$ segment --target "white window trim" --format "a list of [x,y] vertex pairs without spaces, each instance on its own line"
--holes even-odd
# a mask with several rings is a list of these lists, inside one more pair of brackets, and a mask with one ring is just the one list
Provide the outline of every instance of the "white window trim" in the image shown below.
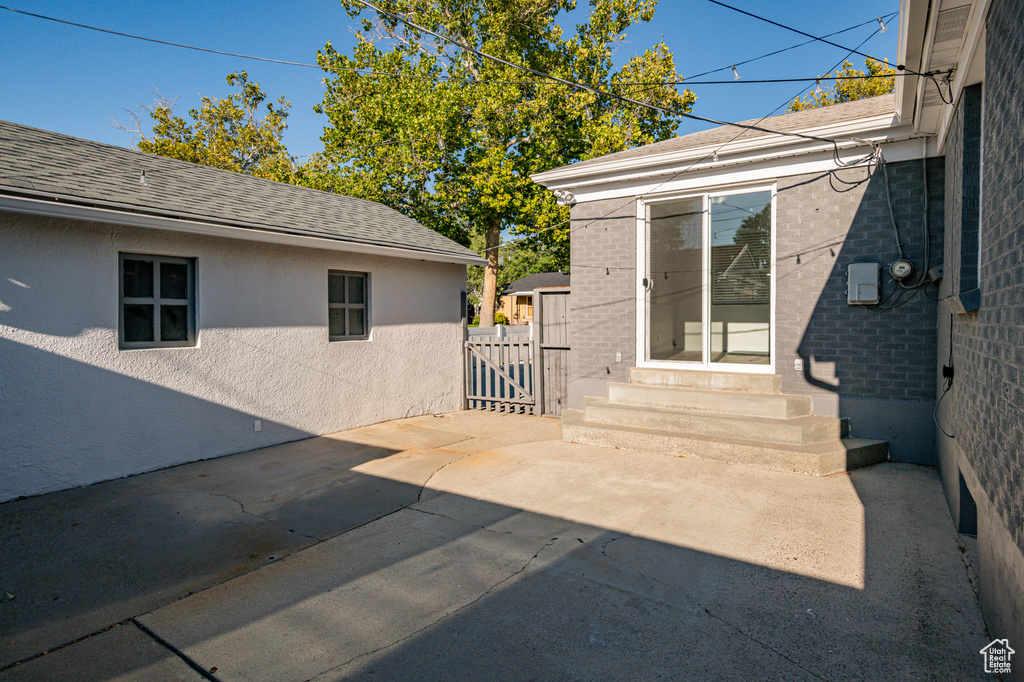
[[[366,272],[328,269],[328,341],[351,341],[370,340],[372,326],[370,310],[370,273]],[[359,276],[363,278],[364,294],[363,304],[341,303],[330,302],[329,284],[331,275],[341,275],[345,277],[346,297],[347,299],[347,276]],[[358,335],[334,335],[330,333],[330,322],[329,317],[331,309],[352,309],[355,308],[362,308],[364,312],[364,334]],[[346,330],[348,322],[346,313]]]
[[[196,287],[197,273],[196,258],[125,252],[118,252],[118,334],[119,348],[123,350],[196,347],[198,334],[198,317]],[[124,260],[135,260],[152,261],[154,265],[153,274],[154,296],[137,298],[124,296]],[[154,341],[125,341],[124,309],[125,304],[154,305],[153,320]],[[187,281],[188,293],[187,299],[169,299],[158,296],[160,282],[159,263],[185,264],[188,269]],[[161,305],[181,305],[184,300],[187,307],[187,339],[180,341],[160,341],[160,314],[159,309]]]
[[[720,186],[682,193],[665,193],[636,197],[636,240],[637,248],[636,271],[636,367],[761,374],[775,374],[776,354],[776,284],[777,268],[776,255],[777,233],[777,183],[767,184]],[[770,261],[772,265],[770,276],[770,296],[769,365],[761,365],[653,360],[648,359],[649,322],[647,318],[646,291],[643,282],[648,269],[648,231],[646,210],[647,204],[682,199],[700,197],[709,202],[711,197],[743,192],[751,192],[770,191],[772,228],[770,243]],[[702,273],[702,315],[704,320],[710,319],[709,270],[706,262],[710,255],[709,249],[704,250]],[[709,245],[710,217],[705,213],[702,226],[704,243]]]

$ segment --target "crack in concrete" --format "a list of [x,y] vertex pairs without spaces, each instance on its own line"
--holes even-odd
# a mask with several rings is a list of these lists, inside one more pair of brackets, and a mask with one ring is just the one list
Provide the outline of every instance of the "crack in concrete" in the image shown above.
[[[612,544],[626,537],[630,537],[643,520],[642,517],[629,532],[618,535],[604,542],[601,547],[600,554],[614,563],[633,570],[640,576],[645,579],[658,584],[680,595],[694,606],[699,608],[708,616],[731,628],[741,635],[780,657],[796,667],[820,680],[828,680],[819,674],[805,667],[782,652],[750,634],[737,625],[714,613],[705,605],[701,603],[690,594],[659,579],[648,575],[632,563],[609,556],[606,550]],[[669,602],[658,599],[657,602],[672,608],[679,608]],[[625,591],[642,598],[651,598],[650,595],[642,595],[630,590]]]
[[338,665],[320,672],[303,682],[311,682],[323,676],[345,667],[358,660],[375,654],[398,645],[437,625],[443,621],[462,612],[478,603],[503,585],[525,572],[544,550],[554,545],[559,538],[555,537],[540,547],[537,551],[523,566],[490,587],[474,599],[459,607],[443,614],[432,622],[412,632],[389,643],[376,648],[368,652],[361,653]]
[[10,663],[0,666],[0,673],[32,661],[87,640],[120,626],[124,625],[132,620],[130,617],[126,619],[109,625],[71,640],[52,647],[48,649]]
[[[964,565],[965,574],[966,578],[974,593],[977,607],[981,613],[980,585],[978,581],[977,570],[971,560],[970,552],[962,541],[960,533],[955,521],[950,518],[950,526],[953,532],[953,538],[961,554],[961,559]],[[982,624],[985,630],[985,637],[990,640],[993,639],[986,621],[982,616]]]
[[453,517],[416,507],[411,505],[408,509],[411,511],[441,518],[458,523],[463,523],[490,533],[501,535],[513,535],[512,531],[498,531],[483,525],[471,522],[466,520]]
[[225,493],[209,490],[196,490],[184,488],[173,488],[159,485],[152,481],[146,480],[145,482],[156,489],[171,493],[175,493],[197,495],[222,498],[230,501],[237,505],[242,514],[261,520],[283,532],[291,534],[295,534],[318,543],[323,541],[323,539],[285,527],[271,519],[263,515],[247,510],[241,501]]

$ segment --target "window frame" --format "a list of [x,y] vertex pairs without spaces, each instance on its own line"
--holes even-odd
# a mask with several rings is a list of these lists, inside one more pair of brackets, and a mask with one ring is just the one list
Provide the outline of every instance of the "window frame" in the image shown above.
[[[329,341],[348,341],[369,340],[371,331],[370,300],[370,273],[346,270],[336,270],[330,269],[328,273],[327,284],[328,304],[327,309],[328,317],[327,328]],[[364,333],[356,335],[351,334],[337,335],[331,333],[330,322],[330,316],[331,310],[342,309],[347,311],[353,309],[363,309]],[[348,287],[349,277],[361,277],[363,281],[363,303],[352,303],[348,301],[349,295]],[[331,301],[330,295],[330,281],[332,276],[344,276],[344,295],[345,301],[340,303]],[[348,332],[349,318],[346,311],[345,318],[345,328]]]
[[[193,347],[197,346],[196,258],[125,252],[118,252],[118,331],[119,348],[124,350]],[[126,297],[124,291],[125,260],[148,261],[153,264],[153,297]],[[125,326],[124,317],[125,305],[153,305],[153,341],[126,341],[125,336]],[[183,264],[187,267],[186,282],[188,296],[184,299],[176,298],[165,298],[160,295],[160,263]],[[160,307],[164,305],[173,305],[177,306],[186,305],[186,340],[164,341],[160,340],[160,326],[161,322]]]

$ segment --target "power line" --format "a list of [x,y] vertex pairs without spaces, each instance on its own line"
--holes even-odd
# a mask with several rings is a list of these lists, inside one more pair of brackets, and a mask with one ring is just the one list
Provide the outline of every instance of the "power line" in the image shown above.
[[233,57],[286,65],[342,72],[353,72],[366,75],[395,76],[433,80],[437,77],[398,73],[365,71],[361,69],[338,67],[329,67],[316,64],[305,63],[230,52],[158,39],[127,33],[30,12],[6,6],[0,6],[1,9],[36,18],[117,36],[174,47]]
[[[740,133],[727,141],[721,144],[712,151],[706,154],[675,174],[661,182],[651,190],[652,193],[690,170],[700,163],[709,158],[713,158],[720,150],[740,137],[743,133]],[[580,227],[570,227],[570,235],[574,230],[585,229],[591,224],[601,219],[606,218],[628,206],[635,201],[635,198],[627,201],[621,205],[599,217],[587,221]],[[793,97],[788,99],[764,116],[757,120],[757,124],[768,118],[784,106],[805,93],[811,86],[804,88]],[[531,235],[524,237],[519,240],[508,240],[511,241],[519,241],[523,239],[527,239],[541,232],[545,232],[563,226],[566,222],[571,223],[572,219],[559,224],[538,230]],[[858,49],[882,30],[877,28],[854,49]],[[850,50],[829,72],[837,68],[856,50]],[[833,140],[834,150],[834,157],[838,164],[838,147]],[[863,160],[856,162],[854,163],[859,163]],[[606,266],[607,269],[612,266]],[[365,0],[358,0],[362,2]]]
[[[881,61],[870,55],[859,51],[859,47],[852,49],[826,39],[826,36],[815,36],[811,34],[787,25],[777,22],[766,17],[749,12],[717,0],[706,0],[711,3],[778,27],[804,36],[812,39],[812,42],[821,42],[847,51],[851,54],[855,54],[877,61]],[[914,75],[923,75],[915,73],[910,72]]]
[[[707,71],[687,77],[686,80],[694,79],[747,64],[816,42],[816,39],[812,39],[767,53],[756,57],[724,66],[720,68]],[[875,23],[879,19],[873,18],[869,20],[856,25],[827,34],[820,38],[826,38],[853,30],[869,24]],[[882,19],[890,20],[899,14],[898,11],[883,16]]]
[[767,129],[752,125],[718,120],[648,103],[581,83],[561,78],[533,68],[514,63],[479,50],[456,39],[431,30],[394,13],[382,9],[365,0],[356,0],[361,4],[375,11],[381,16],[386,16],[409,27],[450,43],[463,50],[499,64],[602,96],[650,109],[666,114],[719,125],[736,127],[771,134],[776,134],[832,144],[838,154],[838,147],[835,141],[811,135]]
[[[440,74],[429,75],[395,72],[386,72],[350,67],[340,67],[285,60],[226,51],[158,39],[70,21],[0,5],[1,9],[40,19],[127,38],[168,46],[226,56],[292,66],[338,72],[354,73],[367,76],[394,77],[433,81],[455,82],[470,84],[517,85],[570,85],[569,83],[550,80],[533,81],[511,80],[483,80],[459,78]],[[750,84],[757,84],[848,79],[878,78],[917,74],[900,73],[891,75],[839,76],[818,76],[794,78],[709,81],[653,81],[649,82],[629,81],[609,84],[614,87],[629,86]],[[808,41],[798,45],[737,63],[741,65],[815,41]],[[694,78],[723,70],[717,69],[689,78]],[[935,75],[942,72],[936,72],[923,75]]]

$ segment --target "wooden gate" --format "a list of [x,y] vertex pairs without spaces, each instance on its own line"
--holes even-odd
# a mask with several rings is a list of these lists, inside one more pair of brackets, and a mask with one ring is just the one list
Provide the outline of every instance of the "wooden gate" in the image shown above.
[[534,343],[529,327],[498,328],[475,330],[465,339],[465,408],[507,412],[537,414],[535,394]]
[[553,416],[559,416],[566,402],[570,345],[569,288],[534,289],[533,298],[534,322],[528,326],[521,326],[468,329],[464,345],[464,358],[465,408]]
[[539,413],[544,415],[559,416],[566,403],[570,347],[569,288],[550,288],[534,290],[534,327],[539,384],[538,391],[540,406]]

